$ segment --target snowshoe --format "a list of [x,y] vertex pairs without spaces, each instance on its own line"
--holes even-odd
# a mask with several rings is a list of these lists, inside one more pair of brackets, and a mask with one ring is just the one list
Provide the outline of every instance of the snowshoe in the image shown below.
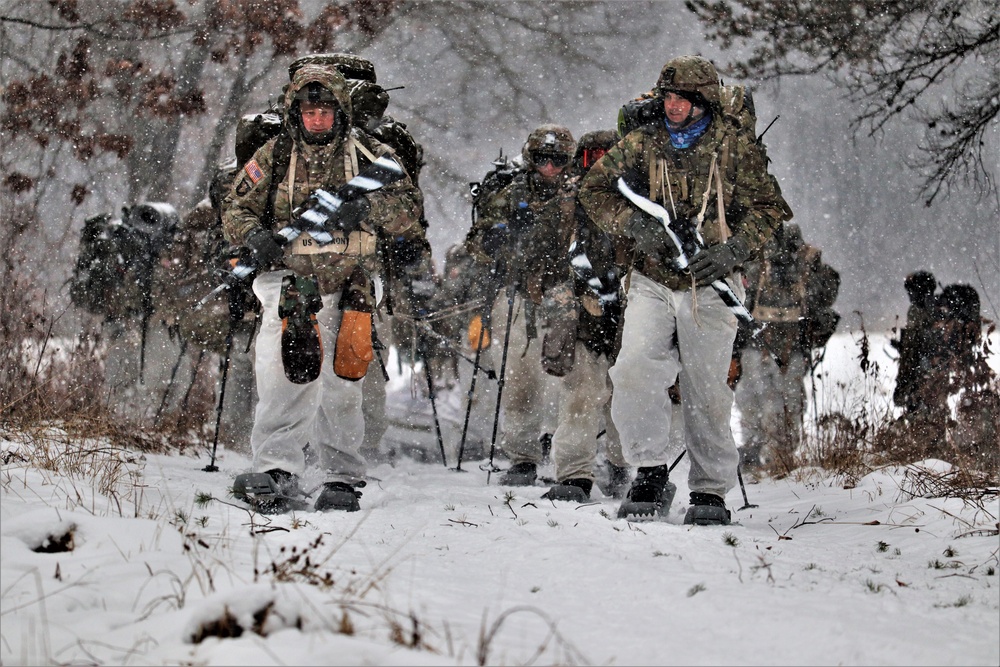
[[[358,498],[363,494],[352,485],[342,482],[329,482],[324,484],[323,488],[315,504],[315,510],[324,512],[329,511],[343,511],[352,512],[360,510]],[[358,485],[363,486],[363,483]]]
[[585,502],[589,500],[593,482],[588,479],[576,478],[578,479],[569,479],[554,485],[544,494],[540,497],[550,500],[559,500],[577,502]]
[[308,509],[308,505],[304,499],[307,495],[299,488],[297,476],[280,469],[273,469],[266,472],[256,473],[245,473],[237,475],[233,483],[232,494],[236,499],[246,503],[253,509],[263,514],[280,514]]
[[322,301],[315,278],[291,275],[284,277],[279,307],[279,316],[282,321],[281,350],[282,363],[286,378],[291,382],[297,384],[306,384],[318,378],[322,367],[323,352],[319,329],[315,314],[322,308]]
[[691,504],[686,513],[684,520],[684,525],[731,525],[731,512],[726,508],[724,500],[717,495],[697,492],[690,492],[690,499]]
[[668,469],[666,465],[649,467],[640,467],[623,502],[619,508],[617,517],[632,520],[649,520],[667,515],[676,492],[676,485],[668,481]]
[[504,486],[533,486],[537,478],[537,467],[535,463],[525,462],[512,465],[498,480],[498,484]]

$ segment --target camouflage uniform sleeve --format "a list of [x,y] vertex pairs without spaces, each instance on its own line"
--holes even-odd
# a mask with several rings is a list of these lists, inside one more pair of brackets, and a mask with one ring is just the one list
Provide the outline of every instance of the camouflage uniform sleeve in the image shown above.
[[636,209],[620,193],[617,187],[618,178],[626,174],[626,181],[641,192],[649,188],[643,175],[648,172],[643,156],[645,135],[638,130],[629,134],[594,165],[583,179],[578,196],[579,201],[590,218],[601,229],[609,233],[619,235],[623,233],[625,223]]
[[[420,219],[423,211],[423,200],[422,193],[407,176],[401,180],[397,181],[367,195],[371,208],[369,219],[377,228],[389,234],[397,234],[408,229]],[[390,147],[366,135],[362,140],[366,147],[377,157],[389,154],[402,165],[402,161]]]
[[733,233],[733,237],[741,240],[750,252],[756,255],[781,225],[792,218],[792,212],[782,195],[777,181],[769,172],[762,152],[756,144],[740,141],[737,145],[737,170],[733,201],[727,216],[727,221]]
[[242,245],[248,233],[254,228],[263,226],[262,218],[266,206],[272,171],[273,159],[273,149],[276,139],[272,139],[256,151],[252,159],[239,171],[234,179],[232,187],[222,203],[222,213],[223,232],[227,241],[235,245]]

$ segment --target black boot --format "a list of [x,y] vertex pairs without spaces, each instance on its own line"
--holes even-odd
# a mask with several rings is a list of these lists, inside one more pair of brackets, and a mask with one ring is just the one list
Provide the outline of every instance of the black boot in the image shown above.
[[577,502],[585,502],[590,499],[590,494],[593,484],[592,480],[581,478],[575,478],[566,480],[552,486],[541,498],[552,500],[561,500]]
[[360,507],[358,499],[362,494],[356,487],[364,487],[363,481],[355,486],[342,482],[326,482],[314,506],[316,511],[359,511]]
[[307,509],[306,494],[299,488],[298,477],[284,470],[275,468],[261,473],[245,473],[238,475],[234,480],[232,493],[235,498],[248,504],[253,509],[264,514],[280,514],[288,512]]
[[731,514],[725,505],[724,499],[714,494],[695,492],[690,492],[690,499],[691,504],[685,516],[684,524],[691,525],[729,525],[731,521]]
[[537,467],[535,463],[527,462],[513,464],[500,478],[498,484],[504,486],[533,486],[537,478]]
[[639,468],[625,499],[618,510],[618,518],[630,518],[638,520],[651,519],[657,516],[667,516],[677,487],[668,480],[668,466],[664,465]]

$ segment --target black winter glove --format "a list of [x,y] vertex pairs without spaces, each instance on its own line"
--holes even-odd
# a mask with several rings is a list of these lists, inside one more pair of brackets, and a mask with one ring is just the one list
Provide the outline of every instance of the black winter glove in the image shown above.
[[362,223],[369,217],[371,210],[370,202],[366,196],[362,195],[345,202],[340,206],[332,223],[335,227],[342,230],[348,234],[359,229]]
[[486,230],[483,234],[481,245],[484,253],[491,257],[495,257],[498,252],[504,247],[510,235],[510,229],[504,224],[500,224]]
[[282,246],[284,239],[276,233],[257,226],[245,237],[244,244],[252,252],[254,263],[264,271],[281,261],[284,253]]
[[711,246],[700,251],[690,262],[690,269],[696,280],[698,285],[708,285],[715,281],[727,277],[735,268],[749,257],[750,253],[745,244],[742,240],[734,237],[725,243]]
[[678,255],[675,247],[660,221],[642,211],[636,210],[626,223],[624,229],[627,235],[634,239],[638,250],[645,254],[662,262],[667,263]]

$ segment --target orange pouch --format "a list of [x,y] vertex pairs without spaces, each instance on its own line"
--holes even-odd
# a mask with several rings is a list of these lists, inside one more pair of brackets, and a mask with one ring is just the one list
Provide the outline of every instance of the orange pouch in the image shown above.
[[483,349],[489,349],[491,342],[489,329],[484,327],[481,315],[476,315],[470,322],[467,334],[469,343],[472,350]]
[[335,348],[334,363],[334,371],[337,376],[346,380],[357,381],[365,376],[370,362],[374,359],[374,354],[372,342],[372,314],[354,310],[344,310]]

